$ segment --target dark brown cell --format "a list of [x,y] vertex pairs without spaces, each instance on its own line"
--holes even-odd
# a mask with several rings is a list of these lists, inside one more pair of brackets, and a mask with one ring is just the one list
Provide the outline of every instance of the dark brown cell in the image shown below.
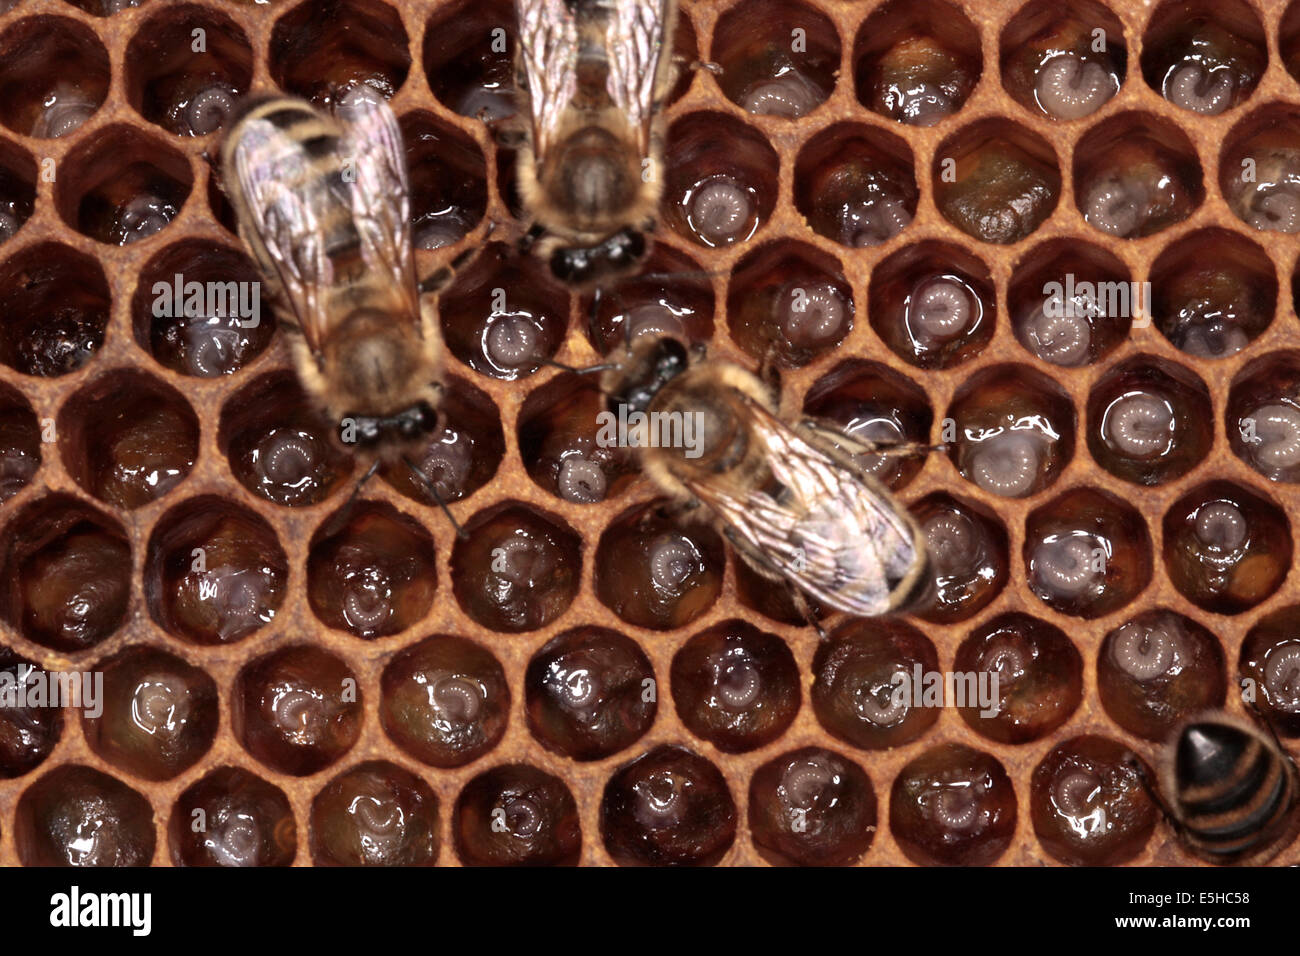
[[919,603],[910,609],[913,614],[930,622],[949,623],[969,618],[991,602],[1001,591],[1007,580],[1010,562],[1006,531],[1001,522],[977,506],[942,492],[936,492],[914,505],[911,510],[920,524],[925,537],[933,583]]
[[324,106],[334,105],[349,89],[365,84],[390,99],[404,83],[410,67],[409,40],[397,10],[381,0],[312,0],[295,7],[277,20],[271,35],[269,53],[271,76],[279,88]]
[[869,314],[872,328],[894,352],[911,364],[925,369],[948,368],[968,360],[983,350],[993,335],[997,308],[992,276],[984,262],[961,247],[931,240],[902,248],[873,269],[869,297]]
[[94,646],[113,634],[126,621],[130,603],[131,551],[124,532],[115,520],[72,498],[56,494],[31,503],[7,525],[0,540],[0,581],[0,616],[25,638],[56,650],[79,651]]
[[1036,0],[1020,9],[1003,30],[999,42],[1003,85],[1009,94],[1031,113],[1062,121],[1076,120],[1094,114],[1118,93],[1126,73],[1127,55],[1123,25],[1107,7],[1093,0],[1081,0],[1066,7],[1049,0]]
[[48,772],[26,789],[18,800],[14,823],[14,837],[17,855],[24,866],[121,867],[150,865],[156,842],[152,807],[142,795],[113,777],[87,766],[69,764]]
[[1082,698],[1082,658],[1070,639],[1058,628],[1017,611],[999,616],[976,629],[958,647],[954,660],[953,706],[957,706],[964,721],[982,735],[1002,743],[1021,743],[1044,737],[1062,725],[1078,707]]
[[621,866],[710,866],[718,864],[734,842],[738,815],[724,776],[713,763],[685,748],[663,744],[618,769],[605,785],[600,811],[601,834],[608,853]]
[[[711,59],[723,68],[716,77],[726,96],[749,113],[797,119],[817,108],[833,91],[840,62],[840,42],[834,23],[810,5],[788,0],[748,0],[727,10],[713,30]],[[798,24],[803,31],[802,42],[792,43],[791,24]]]
[[799,597],[807,607],[800,607],[796,602],[795,593],[791,587],[781,584],[775,586],[771,578],[761,574],[738,556],[731,562],[734,576],[736,599],[741,607],[757,612],[775,621],[796,626],[806,626],[809,622],[809,615],[818,622],[824,615],[823,607],[814,597],[799,591]]
[[454,594],[464,611],[478,623],[494,630],[513,633],[534,630],[550,623],[566,611],[578,591],[582,557],[582,539],[564,523],[532,507],[507,501],[478,513],[465,525],[466,537],[455,542],[451,559],[451,574]]
[[979,121],[946,138],[935,150],[932,171],[935,201],[941,214],[955,227],[978,241],[1004,245],[1018,242],[1033,233],[1055,211],[1061,191],[1061,175],[1056,154],[1047,142],[1027,129],[1002,118],[995,117]]
[[51,241],[28,247],[9,258],[0,269],[0,313],[8,317],[0,326],[0,362],[25,375],[53,378],[74,372],[90,361],[103,344],[110,308],[110,291],[102,269],[95,259]]
[[283,867],[291,865],[296,854],[297,828],[289,802],[283,791],[242,768],[227,766],[213,770],[181,793],[173,807],[168,826],[171,861],[178,866],[236,867],[267,866]]
[[30,217],[35,207],[35,187],[38,168],[35,159],[25,149],[9,143],[0,143],[0,245],[16,234]]
[[920,737],[937,721],[944,703],[942,693],[926,698],[924,675],[938,672],[938,657],[933,643],[914,627],[900,620],[876,618],[847,621],[832,632],[830,639],[819,646],[813,661],[813,682],[809,696],[819,723],[834,737],[862,749],[883,749],[898,746]]
[[426,639],[398,653],[383,671],[379,715],[383,728],[398,746],[419,760],[436,767],[456,767],[472,761],[491,750],[504,735],[510,707],[510,693],[502,667],[492,653],[473,641],[458,636],[442,635]]
[[950,443],[953,460],[963,477],[986,491],[1004,497],[1026,497],[1049,487],[1073,457],[1076,417],[1074,405],[1056,381],[1027,366],[1001,365],[980,370],[959,387],[951,403],[940,440]]
[[[1179,0],[1162,3],[1152,15],[1143,37],[1142,74],[1150,87],[1176,106],[1198,116],[1215,116],[1241,104],[1252,94],[1266,68],[1268,56],[1264,27],[1252,5],[1242,0]],[[1283,56],[1290,69],[1294,63],[1284,42]],[[1285,20],[1280,31],[1284,38],[1288,32]]]
[[188,500],[164,514],[158,522],[148,544],[144,574],[144,596],[151,616],[168,634],[198,644],[223,644],[241,640],[271,622],[283,603],[287,591],[288,561],[270,525],[263,518],[212,495]]
[[476,776],[466,784],[456,801],[452,826],[456,850],[462,862],[468,866],[575,866],[580,859],[582,840],[577,806],[572,794],[562,780],[527,764],[512,764],[494,768]]
[[1000,762],[989,754],[958,744],[947,743],[930,749],[908,763],[893,781],[890,799],[890,830],[908,858],[919,865],[980,866],[993,863],[1008,847],[1014,834],[1017,815],[1017,801],[1014,788]]
[[39,469],[42,461],[41,440],[41,429],[35,414],[25,398],[18,391],[7,386],[0,386],[0,503],[7,501],[28,485]]
[[1229,445],[1234,454],[1271,481],[1292,483],[1300,481],[1300,353],[1293,351],[1276,351],[1264,355],[1246,364],[1234,377],[1227,403],[1226,429]]
[[1226,674],[1223,647],[1212,633],[1194,621],[1165,609],[1150,609],[1111,631],[1100,645],[1097,660],[1097,681],[1099,698],[1108,715],[1126,731],[1151,740],[1164,742],[1182,719],[1200,711],[1222,707],[1226,693]]
[[1297,205],[1297,195],[1300,190],[1300,138],[1296,132],[1296,123],[1300,116],[1300,110],[1288,103],[1271,103],[1256,110],[1234,125],[1224,138],[1219,160],[1219,186],[1232,211],[1245,225],[1262,232],[1293,234],[1300,230],[1300,209]]
[[872,247],[889,241],[905,229],[916,214],[918,195],[911,150],[902,139],[877,127],[844,122],[818,133],[803,146],[796,159],[794,202],[814,232],[849,248]]
[[136,509],[166,495],[187,477],[199,454],[199,421],[193,409],[180,392],[151,377],[130,371],[119,371],[105,375],[81,389],[61,407],[57,420],[58,442],[65,466],[82,488],[111,507]]
[[[603,280],[598,289],[586,292],[579,300],[579,315],[586,317],[587,335],[593,346],[603,357],[642,333],[662,332],[672,334],[688,342],[707,342],[713,337],[715,297],[708,273],[694,260],[666,244],[655,244],[637,271]],[[678,24],[689,21],[681,16]]]
[[70,135],[89,119],[105,101],[111,80],[111,68],[108,53],[93,29],[69,17],[32,16],[13,24],[0,39],[0,121],[14,133],[46,139]]
[[412,243],[416,249],[432,250],[455,244],[471,231],[483,217],[487,205],[486,166],[481,148],[465,133],[423,111],[402,116],[401,127],[405,141],[411,194]]
[[809,746],[777,756],[758,768],[750,782],[748,820],[754,846],[765,859],[777,865],[828,866],[852,865],[868,850],[876,831],[877,802],[869,776],[857,763],[831,750]]
[[1129,761],[1137,759],[1149,779],[1154,779],[1149,767],[1119,742],[1093,735],[1082,735],[1065,741],[1048,753],[1033,771],[1030,793],[1031,818],[1036,836],[1044,849],[1056,859],[1072,865],[1097,866],[1117,865],[1132,859],[1142,851],[1157,821],[1157,810]]
[[1237,614],[1256,606],[1278,590],[1292,565],[1293,544],[1286,514],[1273,502],[1234,483],[1215,481],[1196,487],[1173,504],[1163,518],[1163,554],[1166,568],[1175,587],[1187,598],[1208,611],[1223,614]]
[[313,799],[311,811],[311,853],[315,865],[358,866],[430,866],[436,863],[439,851],[438,798],[426,782],[402,768],[386,761],[371,761],[357,765],[332,779]]
[[690,638],[674,656],[670,672],[671,690],[679,717],[688,730],[725,752],[734,753],[755,749],[776,739],[791,725],[799,709],[801,697],[798,667],[788,646],[780,637],[760,630],[743,621],[733,620],[720,623]]
[[1023,553],[1029,588],[1047,605],[1062,613],[1089,619],[1106,615],[1126,605],[1146,587],[1152,577],[1152,547],[1144,519],[1130,504],[1107,492],[1086,488],[1070,490],[1035,510],[1027,517]]
[[674,511],[666,501],[658,500],[636,506],[614,519],[602,534],[596,550],[594,582],[596,596],[624,621],[635,626],[667,630],[683,627],[707,612],[715,603],[721,591],[726,559],[722,540],[715,530],[697,516]]
[[43,693],[39,698],[33,693],[49,686],[49,678],[44,670],[6,648],[0,647],[0,778],[10,779],[28,773],[46,759],[58,743],[63,727],[63,708],[48,706],[48,699]]
[[344,661],[313,645],[297,645],[280,649],[250,662],[240,671],[233,689],[231,723],[235,736],[252,755],[276,771],[300,776],[311,774],[333,763],[351,748],[359,736],[363,710],[361,692],[354,674]]
[[422,59],[431,91],[442,104],[460,115],[496,122],[517,112],[514,71],[517,47],[515,10],[506,0],[460,0],[437,8],[426,25]]
[[329,517],[315,533],[308,557],[308,599],[314,612],[325,624],[366,640],[400,633],[422,619],[432,606],[436,587],[436,562],[432,538],[422,525],[386,504],[365,502]]
[[102,759],[147,780],[166,780],[179,774],[197,762],[213,744],[218,728],[218,694],[215,682],[204,670],[159,649],[133,646],[96,666],[103,675],[103,693],[96,716],[82,707],[82,728],[88,744]]
[[1267,614],[1249,631],[1241,648],[1238,664],[1238,674],[1242,682],[1242,698],[1249,704],[1259,709],[1277,733],[1289,737],[1300,736],[1300,606],[1287,606]]
[[636,642],[614,631],[596,627],[585,627],[562,633],[543,646],[529,662],[524,681],[528,724],[532,733],[545,747],[577,760],[598,760],[631,745],[651,727],[657,711],[658,690],[650,661]]

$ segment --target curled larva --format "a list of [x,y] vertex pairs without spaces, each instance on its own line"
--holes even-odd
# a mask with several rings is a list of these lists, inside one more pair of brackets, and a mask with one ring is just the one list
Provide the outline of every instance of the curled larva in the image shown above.
[[971,519],[957,512],[942,512],[931,517],[923,524],[927,548],[936,573],[943,575],[965,574],[974,566],[980,555],[980,535]]
[[1137,231],[1145,222],[1150,197],[1146,186],[1136,179],[1122,176],[1107,176],[1092,184],[1083,197],[1080,207],[1086,221],[1099,230],[1118,237],[1127,237]]
[[907,321],[914,337],[920,344],[930,346],[943,343],[957,337],[967,330],[975,313],[975,307],[970,292],[958,281],[943,276],[924,281],[913,291],[907,306]]
[[790,70],[785,75],[756,84],[745,93],[740,102],[741,107],[753,114],[771,115],[794,119],[801,117],[812,111],[826,98],[825,93],[800,73]]
[[470,724],[477,719],[484,705],[485,694],[481,685],[471,678],[458,675],[445,675],[434,680],[428,689],[428,702],[438,714],[438,718],[455,724]]
[[57,138],[68,135],[82,126],[96,111],[99,105],[75,86],[59,83],[46,98],[31,131],[32,136],[38,138]]
[[841,241],[846,245],[856,247],[868,247],[887,242],[903,230],[913,219],[903,199],[893,196],[884,196],[847,206],[843,214],[843,223],[841,231]]
[[1094,771],[1083,769],[1077,769],[1058,778],[1052,788],[1052,799],[1061,812],[1070,817],[1075,818],[1093,813],[1092,806],[1101,792],[1102,780]]
[[1036,487],[1044,455],[1043,438],[1025,431],[1005,431],[980,442],[970,453],[968,473],[973,482],[986,490],[1004,497],[1016,497],[1028,494]]
[[1200,62],[1186,61],[1171,68],[1167,73],[1163,87],[1163,95],[1168,101],[1181,108],[1203,115],[1216,115],[1225,111],[1232,105],[1236,85],[1231,70],[1224,68],[1208,70]]
[[353,629],[370,632],[375,631],[387,624],[393,615],[392,590],[388,574],[378,567],[371,567],[352,577],[345,583],[342,605],[344,618]]
[[952,97],[937,86],[924,82],[918,82],[905,88],[892,91],[887,101],[888,112],[896,119],[906,124],[921,127],[933,126],[956,111]]
[[223,126],[234,107],[236,99],[234,94],[228,87],[221,85],[213,85],[202,90],[191,98],[184,111],[184,119],[191,135],[202,136],[215,131]]
[[932,812],[934,820],[947,830],[969,830],[979,822],[980,813],[978,801],[970,786],[960,786],[950,785],[942,788],[935,794],[932,804]]
[[889,683],[876,686],[867,685],[860,687],[853,696],[854,711],[865,720],[879,727],[891,727],[900,723],[907,717],[910,708],[909,693],[900,693],[900,688],[907,689],[913,676],[906,671],[900,670],[892,674]]
[[1247,419],[1253,423],[1253,435],[1246,439],[1252,455],[1257,465],[1269,470],[1290,468],[1300,464],[1300,410],[1290,405],[1277,403],[1258,407]]
[[1250,213],[1245,220],[1251,227],[1261,231],[1268,230],[1286,233],[1294,233],[1300,230],[1300,190],[1293,183],[1284,183],[1266,189],[1262,188],[1256,192],[1255,198],[1250,207]]
[[1096,557],[1097,542],[1091,535],[1071,535],[1067,537],[1045,539],[1036,545],[1031,556],[1031,575],[1050,598],[1074,598],[1085,594],[1099,585],[1104,576]]
[[1106,409],[1101,428],[1104,439],[1120,453],[1133,458],[1152,459],[1167,453],[1171,448],[1176,421],[1174,411],[1167,400],[1156,395],[1142,392],[1132,392],[1117,399]]
[[1000,639],[997,639],[984,649],[979,660],[980,670],[998,674],[1001,681],[1012,682],[1024,676],[1033,658],[1032,648],[1028,647],[1022,639],[1008,635]]
[[492,572],[511,584],[522,587],[527,587],[553,572],[557,559],[556,554],[543,542],[529,537],[522,533],[517,533],[502,541],[494,553]]
[[700,553],[689,539],[679,533],[665,533],[654,539],[649,546],[649,563],[651,580],[656,589],[673,597],[681,596],[688,580],[699,567],[702,560]]
[[776,320],[784,338],[795,348],[815,348],[836,342],[846,334],[850,311],[848,302],[838,288],[829,282],[816,282],[788,286],[775,302]]
[[1208,549],[1218,552],[1231,552],[1242,546],[1247,538],[1248,530],[1246,518],[1235,504],[1225,501],[1208,502],[1196,511],[1194,529],[1197,540]]
[[1164,626],[1129,623],[1120,628],[1115,635],[1111,649],[1116,664],[1125,672],[1137,680],[1148,680],[1165,674],[1175,662],[1177,640]]
[[750,663],[738,660],[728,660],[722,667],[716,682],[716,692],[719,703],[728,710],[741,711],[748,709],[758,700],[762,692],[762,683],[758,670]]
[[546,814],[541,810],[533,799],[523,795],[513,795],[506,802],[503,808],[506,825],[510,833],[516,837],[527,838],[534,836],[542,829],[546,822]]
[[525,315],[499,315],[485,330],[483,347],[484,355],[497,367],[506,371],[517,370],[535,365],[542,353],[541,332],[535,323]]
[[1022,341],[1030,351],[1042,360],[1064,367],[1076,367],[1087,363],[1091,357],[1092,327],[1088,318],[1080,313],[1064,314],[1064,308],[1051,309],[1054,314],[1048,314],[1045,301],[1044,307],[1034,310],[1025,321],[1022,327]]
[[1076,55],[1067,53],[1052,57],[1038,71],[1034,93],[1039,104],[1048,115],[1064,120],[1073,120],[1092,114],[1114,96],[1119,88],[1115,78],[1104,66],[1094,61],[1085,61]]
[[1300,710],[1300,645],[1289,643],[1274,648],[1267,653],[1264,668],[1264,682],[1269,695],[1269,700],[1274,706],[1293,711]]
[[557,490],[560,496],[570,501],[578,503],[595,503],[604,500],[607,489],[607,481],[603,470],[598,463],[578,455],[571,455],[561,462],[557,477]]
[[[438,491],[444,501],[453,500],[461,496],[462,490],[470,478],[474,463],[472,445],[464,434],[449,433],[444,429],[442,439],[433,441],[425,448],[417,462],[420,471]],[[419,488],[419,494],[432,502],[432,498],[425,489]]]
[[1189,323],[1175,333],[1171,338],[1175,346],[1190,355],[1207,358],[1221,358],[1235,354],[1245,348],[1250,342],[1250,338],[1242,328],[1233,322],[1220,319]]
[[781,783],[781,794],[783,803],[790,809],[798,808],[807,809],[814,807],[828,790],[832,792],[838,781],[838,773],[819,755],[805,757],[790,765],[783,776]]
[[745,238],[751,230],[755,212],[754,199],[751,193],[729,178],[718,176],[695,190],[689,201],[689,221],[692,229],[700,238],[711,245],[723,245]]

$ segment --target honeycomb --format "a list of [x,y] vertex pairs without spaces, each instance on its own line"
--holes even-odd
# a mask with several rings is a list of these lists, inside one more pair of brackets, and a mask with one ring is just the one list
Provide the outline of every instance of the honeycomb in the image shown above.
[[[1194,864],[1120,764],[1130,747],[1153,767],[1178,715],[1223,703],[1241,713],[1235,680],[1249,676],[1280,733],[1300,735],[1296,581],[1288,579],[1300,465],[1300,333],[1293,304],[1300,208],[1300,3],[890,0],[684,1],[674,42],[683,70],[666,108],[665,196],[647,267],[594,296],[560,287],[510,240],[518,216],[511,148],[495,127],[509,116],[514,24],[504,0],[125,3],[120,0],[0,0],[0,565],[4,664],[104,673],[103,713],[33,708],[0,719],[0,861],[102,863],[804,863]],[[450,376],[446,429],[418,465],[450,498],[463,541],[412,476],[387,468],[349,505],[361,467],[337,449],[298,385],[269,307],[256,327],[153,313],[156,282],[256,281],[210,163],[235,98],[280,89],[324,103],[356,81],[388,94],[408,140],[418,269],[425,276],[482,246],[439,298]],[[812,412],[876,438],[948,443],[949,452],[873,463],[924,523],[942,576],[918,611],[885,621],[824,620],[826,642],[698,520],[666,513],[626,453],[592,444],[595,386],[545,363],[587,367],[619,342],[625,324],[668,321],[749,368],[775,353],[786,413]],[[996,672],[1013,679],[996,719],[967,707],[889,707],[879,676],[911,669]],[[1040,299],[1063,277],[1152,285],[1146,309],[1052,326]],[[68,829],[101,813],[114,819],[88,850],[68,850]],[[816,825],[806,838],[781,808],[803,798]],[[656,788],[671,819],[645,823]],[[816,802],[833,785],[837,811]]]

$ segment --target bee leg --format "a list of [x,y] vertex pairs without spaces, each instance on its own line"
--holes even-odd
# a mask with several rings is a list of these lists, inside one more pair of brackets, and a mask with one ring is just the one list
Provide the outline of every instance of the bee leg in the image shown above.
[[323,538],[330,537],[339,531],[345,525],[353,510],[356,502],[363,488],[367,483],[377,472],[380,466],[380,460],[376,458],[365,473],[359,480],[344,505],[321,531]]
[[804,619],[808,626],[814,629],[820,640],[825,641],[829,639],[827,632],[823,629],[802,591],[792,583],[787,581],[790,597],[795,609]]
[[508,119],[503,120],[494,118],[486,106],[478,111],[476,118],[483,123],[496,145],[502,148],[511,149],[517,149],[524,144],[525,138],[524,131]]
[[814,419],[805,419],[800,422],[801,427],[813,433],[816,437],[832,442],[851,455],[876,455],[887,458],[924,456],[933,452],[946,450],[947,445],[928,445],[917,442],[902,442],[878,443],[858,436],[850,435],[834,424]]
[[417,283],[420,296],[439,293],[449,284],[457,273],[461,271],[480,254],[488,239],[498,224],[493,219],[484,234],[477,242],[457,255],[450,264],[439,268]]

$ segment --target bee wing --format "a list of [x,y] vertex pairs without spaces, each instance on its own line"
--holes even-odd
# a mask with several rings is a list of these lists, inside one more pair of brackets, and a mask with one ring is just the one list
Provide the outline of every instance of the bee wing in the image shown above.
[[661,81],[661,66],[673,9],[670,0],[612,0],[612,9],[606,24],[606,42],[609,53],[608,62],[607,90],[614,106],[626,116],[632,128],[639,132],[642,155],[649,156],[652,121],[656,108],[656,93]]
[[527,81],[531,112],[533,150],[539,158],[544,157],[556,133],[560,118],[573,99],[577,88],[577,64],[579,45],[579,29],[575,14],[564,0],[518,0],[518,17],[520,36],[520,62]]
[[763,489],[737,496],[716,485],[686,482],[688,489],[723,519],[729,538],[769,572],[778,575],[829,606],[860,616],[875,616],[892,610],[891,593],[913,568],[918,558],[915,527],[895,506],[873,479],[831,456],[814,433],[790,428],[757,404],[748,402],[752,438],[764,446],[773,479],[785,490],[777,499]]

